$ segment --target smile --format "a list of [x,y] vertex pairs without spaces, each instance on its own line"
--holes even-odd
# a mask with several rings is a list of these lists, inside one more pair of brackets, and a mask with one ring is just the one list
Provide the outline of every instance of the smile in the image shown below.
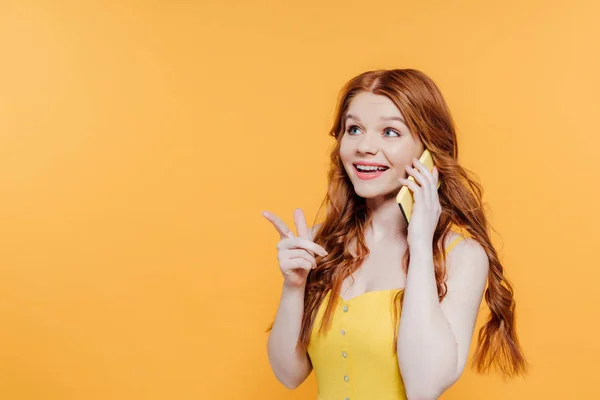
[[368,180],[377,178],[384,174],[389,168],[385,167],[385,169],[374,169],[371,171],[363,171],[359,170],[357,166],[353,165],[356,174],[359,179],[364,180]]

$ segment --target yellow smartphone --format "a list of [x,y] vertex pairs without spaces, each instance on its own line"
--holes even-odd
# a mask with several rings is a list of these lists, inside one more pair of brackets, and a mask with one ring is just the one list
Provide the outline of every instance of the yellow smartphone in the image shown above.
[[[396,200],[401,210],[407,224],[410,222],[413,207],[414,199],[412,192],[407,186],[403,186],[396,197]],[[431,171],[434,167],[433,158],[429,150],[425,149],[419,160],[422,163]],[[408,179],[415,182],[414,176],[408,175]],[[437,187],[439,188],[442,182],[438,179]]]

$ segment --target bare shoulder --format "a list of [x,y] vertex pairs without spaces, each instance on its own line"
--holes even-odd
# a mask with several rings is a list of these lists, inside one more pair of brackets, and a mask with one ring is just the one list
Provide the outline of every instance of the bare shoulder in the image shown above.
[[[455,280],[471,282],[476,281],[486,280],[488,274],[489,264],[489,259],[483,246],[477,241],[470,237],[464,237],[451,249],[447,256],[446,268],[449,280]],[[455,240],[463,236],[459,232],[451,231],[446,240],[445,246],[447,246]]]

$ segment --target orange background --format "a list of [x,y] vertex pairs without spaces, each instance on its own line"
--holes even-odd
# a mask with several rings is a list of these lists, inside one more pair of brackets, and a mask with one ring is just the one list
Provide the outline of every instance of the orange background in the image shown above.
[[600,81],[598,3],[593,1],[423,2],[381,1],[308,1],[297,2],[255,1],[52,2],[0,1],[0,399],[310,399],[317,396],[314,375],[291,393],[275,380],[267,361],[265,330],[276,312],[282,281],[276,261],[277,232],[259,212],[270,209],[293,227],[292,209],[302,207],[311,224],[325,191],[328,154],[334,142],[327,135],[339,89],[345,81],[366,69],[418,67],[432,77],[441,87],[458,125],[461,162],[480,177],[495,233],[494,240],[517,294],[519,335],[532,368],[529,377],[504,383],[498,376],[478,376],[469,369],[442,399],[599,399],[597,376],[599,357],[598,265],[599,137],[596,118]]

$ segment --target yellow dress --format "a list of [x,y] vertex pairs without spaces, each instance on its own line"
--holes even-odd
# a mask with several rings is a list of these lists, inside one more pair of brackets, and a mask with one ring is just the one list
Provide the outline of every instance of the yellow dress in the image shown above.
[[[407,399],[397,360],[397,356],[393,351],[394,328],[393,317],[393,297],[403,289],[393,289],[368,292],[345,301],[340,297],[332,318],[331,330],[318,336],[318,332],[331,291],[327,293],[317,312],[307,351],[313,366],[318,386],[318,400],[403,400]],[[470,236],[467,231],[454,226],[452,230],[461,234],[445,249],[446,255],[460,240]]]

